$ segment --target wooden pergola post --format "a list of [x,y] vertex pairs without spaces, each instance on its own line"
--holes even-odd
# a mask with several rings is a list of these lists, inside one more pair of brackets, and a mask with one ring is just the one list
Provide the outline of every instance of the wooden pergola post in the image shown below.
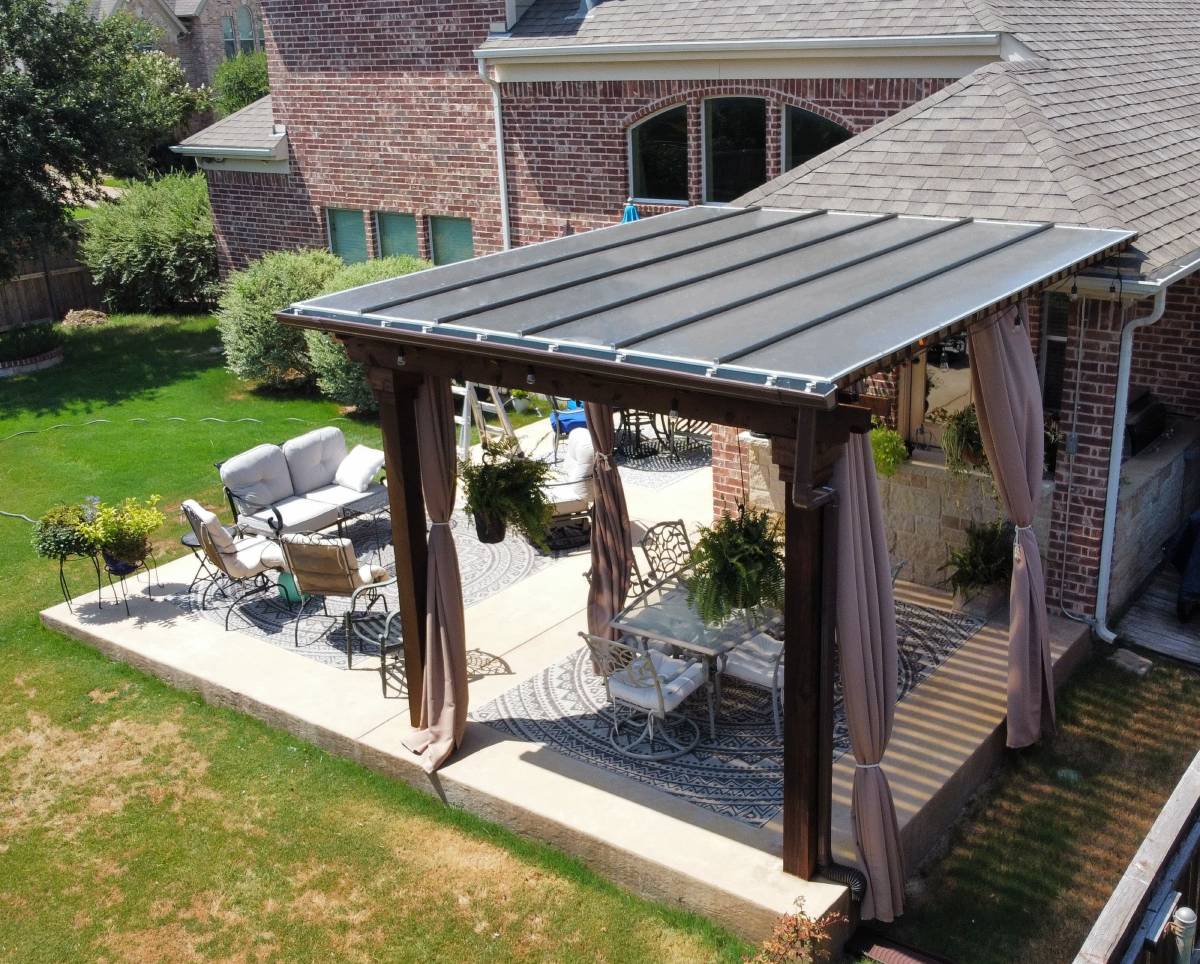
[[379,406],[383,441],[399,607],[403,637],[410,720],[414,727],[420,726],[425,646],[427,568],[427,537],[426,514],[421,482],[415,402],[423,377],[404,374],[393,369],[371,368],[369,379]]

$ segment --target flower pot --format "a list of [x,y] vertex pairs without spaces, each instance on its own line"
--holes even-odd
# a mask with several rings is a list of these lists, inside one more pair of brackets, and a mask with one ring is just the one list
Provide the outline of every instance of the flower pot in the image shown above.
[[106,571],[113,575],[122,577],[127,576],[140,568],[144,560],[143,559],[133,560],[120,559],[111,555],[107,550],[102,550],[102,555],[104,559]]
[[506,522],[502,519],[492,519],[475,513],[474,518],[477,535],[480,542],[486,544],[496,544],[503,541],[506,533]]
[[513,397],[512,400],[513,408],[516,413],[523,413],[529,410],[530,406],[530,403],[528,399],[524,397]]

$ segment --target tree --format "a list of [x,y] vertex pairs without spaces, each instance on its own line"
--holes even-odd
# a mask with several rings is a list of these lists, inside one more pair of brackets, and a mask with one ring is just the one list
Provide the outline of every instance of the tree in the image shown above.
[[141,123],[140,148],[135,155],[135,165],[130,169],[113,168],[113,173],[139,176],[144,174],[148,165],[159,170],[176,166],[179,159],[168,150],[185,135],[187,122],[193,115],[211,109],[212,99],[208,88],[193,88],[188,83],[180,61],[159,50],[145,50],[130,58],[129,69]]
[[267,61],[265,53],[255,52],[234,57],[225,61],[218,66],[213,79],[215,109],[220,116],[227,116],[269,94]]
[[95,197],[100,179],[106,172],[140,173],[149,167],[148,148],[162,133],[161,125],[186,107],[171,75],[154,54],[146,54],[146,29],[129,16],[113,16],[97,23],[80,0],[63,3],[47,0],[4,0],[0,33],[0,280],[11,275],[20,261],[70,234],[69,209]]

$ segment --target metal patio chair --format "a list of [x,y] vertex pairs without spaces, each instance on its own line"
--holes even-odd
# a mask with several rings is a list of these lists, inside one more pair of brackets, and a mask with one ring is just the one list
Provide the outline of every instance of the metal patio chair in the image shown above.
[[684,520],[675,520],[656,524],[647,529],[639,544],[647,561],[647,578],[651,584],[660,582],[686,568],[689,564],[693,547]]
[[720,658],[718,669],[721,676],[735,679],[748,685],[767,690],[770,694],[774,729],[777,740],[782,738],[781,721],[781,711],[783,696],[783,667],[784,645],[782,641],[761,631]]
[[[672,759],[691,751],[700,741],[700,726],[679,712],[679,707],[698,690],[704,689],[708,707],[711,735],[715,735],[715,710],[712,687],[701,661],[673,657],[654,649],[642,650],[623,642],[609,640],[581,632],[590,652],[593,665],[604,679],[611,708],[609,741],[616,752],[631,759],[656,760]],[[624,736],[622,730],[630,728],[631,736]]]

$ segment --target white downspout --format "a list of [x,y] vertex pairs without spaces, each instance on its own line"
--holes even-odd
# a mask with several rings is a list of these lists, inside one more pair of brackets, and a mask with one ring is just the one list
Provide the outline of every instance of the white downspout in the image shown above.
[[508,185],[500,84],[489,75],[487,60],[480,59],[478,63],[479,75],[491,90],[496,147],[502,244],[504,250],[511,249],[511,238]]
[[1121,472],[1128,407],[1134,336],[1137,330],[1156,323],[1163,316],[1168,287],[1164,284],[1154,296],[1153,308],[1149,314],[1129,321],[1122,327],[1117,382],[1115,391],[1113,425],[1099,566],[1094,632],[1106,643],[1115,643],[1116,635],[1107,624],[1113,554]]

